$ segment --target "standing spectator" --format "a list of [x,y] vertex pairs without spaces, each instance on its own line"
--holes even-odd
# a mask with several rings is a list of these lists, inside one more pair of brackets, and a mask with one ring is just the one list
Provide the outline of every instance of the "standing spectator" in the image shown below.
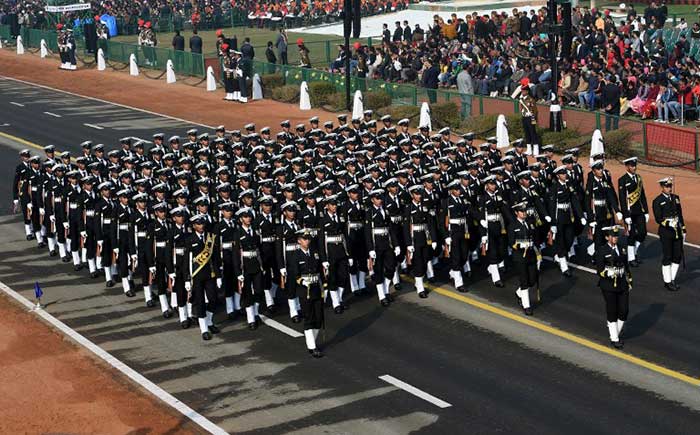
[[182,70],[184,63],[184,57],[185,41],[183,36],[181,36],[180,31],[176,30],[174,36],[172,40],[172,45],[174,52],[174,58],[176,72]]
[[395,43],[399,43],[402,41],[403,35],[403,30],[399,21],[395,21],[395,29],[393,34],[392,41]]
[[280,28],[275,44],[275,46],[277,49],[282,65],[288,65],[287,49],[288,51],[288,39],[285,28]]
[[276,64],[277,62],[277,58],[275,54],[273,49],[273,45],[272,41],[268,41],[267,44],[267,48],[265,53],[267,62],[272,64]]
[[461,97],[461,114],[463,119],[467,118],[471,116],[472,100],[472,96],[474,92],[473,84],[471,75],[469,71],[470,67],[468,62],[464,62],[462,69],[457,76],[456,79],[457,86]]
[[389,44],[391,43],[391,33],[388,28],[388,26],[385,22],[382,27],[383,28],[382,33],[382,43]]
[[403,41],[409,43],[409,45],[412,41],[412,33],[410,25],[409,25],[408,21],[404,20],[403,25],[404,23],[403,34]]
[[427,58],[424,63],[424,68],[422,78],[422,86],[426,88],[430,103],[432,104],[436,103],[437,98],[436,89],[438,88],[439,78],[438,80],[439,73],[439,69],[434,64],[434,60]]
[[602,82],[605,84],[603,84],[601,94],[601,100],[606,114],[605,125],[606,131],[614,130],[618,129],[620,109],[620,99],[621,93],[615,76],[611,76]]
[[299,52],[300,66],[303,68],[311,68],[310,53],[307,47],[306,47],[302,38],[297,39],[297,44]]
[[198,34],[196,27],[194,30],[193,28],[193,34],[190,38],[189,42],[190,50],[192,53],[196,53],[201,54],[202,52],[202,47],[203,43],[201,38]]

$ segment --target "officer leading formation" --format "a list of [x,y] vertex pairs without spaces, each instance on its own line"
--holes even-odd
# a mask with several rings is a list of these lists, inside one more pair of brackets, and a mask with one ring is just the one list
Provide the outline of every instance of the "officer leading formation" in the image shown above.
[[[626,172],[614,186],[603,155],[596,155],[586,177],[575,147],[555,163],[552,145],[539,146],[533,138],[513,142],[513,148],[501,153],[494,137],[477,146],[471,132],[454,142],[448,127],[433,134],[424,125],[411,134],[406,118],[395,123],[388,115],[376,121],[370,109],[360,118],[348,120],[347,114],[321,124],[317,116],[295,127],[283,120],[277,133],[247,123],[242,131],[218,127],[212,135],[191,128],[184,138],[154,134],[152,145],[126,136],[113,151],[88,141],[82,143],[80,156],[57,152],[52,144],[44,148],[45,159],[22,150],[13,183],[14,207],[23,214],[26,237],[79,271],[86,267],[93,278],[102,276],[108,289],[120,283],[125,296],[134,298],[140,289],[147,307],[158,307],[165,319],[175,316],[184,330],[196,324],[204,341],[220,331],[213,319],[220,309],[230,321],[242,317],[251,331],[259,327],[262,313],[271,317],[286,309],[292,323],[303,323],[306,346],[313,357],[322,357],[318,336],[325,323],[324,305],[340,316],[358,298],[375,293],[380,306],[389,307],[402,286],[401,273],[410,275],[418,298],[430,296],[426,283],[435,280],[435,270],[444,264],[457,291],[468,292],[475,264],[485,267],[495,289],[504,287],[503,277],[511,263],[519,282],[514,294],[525,315],[531,315],[540,296],[540,271],[543,249],[550,249],[564,280],[571,276],[570,259],[587,253],[599,273],[611,344],[621,348],[621,332],[627,316],[629,293],[632,287],[631,268],[638,267],[650,211],[635,157],[624,161]],[[663,248],[662,277],[667,291],[679,291],[676,278],[682,258],[686,231],[679,197],[673,193],[673,179],[663,178],[652,208]],[[240,100],[235,53],[227,64],[227,97]],[[528,160],[527,145],[541,148],[531,164]],[[587,238],[592,239],[588,249],[575,249]]]

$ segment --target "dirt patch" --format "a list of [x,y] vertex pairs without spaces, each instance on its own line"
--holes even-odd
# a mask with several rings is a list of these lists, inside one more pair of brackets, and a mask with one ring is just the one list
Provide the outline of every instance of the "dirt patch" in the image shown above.
[[0,359],[2,366],[0,373],[0,383],[2,390],[0,397],[0,434],[74,433],[79,434],[142,434],[151,433],[194,434],[205,433],[183,416],[176,413],[146,392],[140,390],[115,370],[92,358],[87,352],[66,339],[60,334],[17,305],[2,293],[0,297]]

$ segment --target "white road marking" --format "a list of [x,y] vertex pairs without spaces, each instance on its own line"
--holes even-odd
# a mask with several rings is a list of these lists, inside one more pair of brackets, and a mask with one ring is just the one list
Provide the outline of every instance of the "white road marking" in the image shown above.
[[44,113],[43,111],[43,113],[53,117],[60,118],[63,116],[54,113],[45,111]]
[[0,127],[4,127],[9,126],[11,125],[8,123],[2,123],[4,124],[0,124]]
[[441,408],[447,408],[452,406],[452,405],[413,386],[395,378],[395,377],[388,375],[379,376],[379,380],[380,379],[401,389],[408,392]]
[[294,338],[299,338],[304,336],[303,334],[281,323],[267,317],[261,314],[260,317],[264,324],[279,331],[288,335]]
[[88,127],[100,130],[102,130],[105,128],[100,126],[88,123],[84,123],[83,125]]
[[[569,267],[571,267],[588,272],[592,274],[596,274],[597,273],[594,269],[576,264],[569,261],[567,263]],[[554,262],[554,261],[553,257],[547,256],[543,256],[542,258],[549,261]]]
[[220,435],[227,435],[227,432],[146,378],[68,326],[47,312],[42,309],[36,309],[33,303],[0,281],[0,289],[40,317],[82,346],[141,386],[211,434]]
[[9,103],[19,107],[25,107],[25,105],[20,103],[15,102],[11,102]]
[[[698,249],[700,249],[700,244],[695,244],[688,242],[684,242],[684,245],[687,246]],[[646,233],[650,236],[657,238],[659,238],[659,235],[654,233]]]

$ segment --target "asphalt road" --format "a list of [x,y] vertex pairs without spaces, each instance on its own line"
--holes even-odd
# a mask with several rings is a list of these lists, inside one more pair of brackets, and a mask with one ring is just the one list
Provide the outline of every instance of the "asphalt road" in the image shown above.
[[[592,272],[576,269],[572,279],[563,279],[551,263],[545,262],[542,277],[541,302],[535,307],[535,319],[543,328],[527,326],[515,306],[515,279],[508,273],[504,290],[493,287],[482,271],[473,278],[465,304],[448,284],[425,300],[418,299],[408,282],[390,309],[380,308],[374,296],[350,301],[351,309],[339,317],[328,311],[324,359],[314,361],[305,353],[303,338],[293,338],[268,325],[252,333],[240,322],[228,323],[219,312],[222,331],[211,343],[202,342],[196,330],[181,331],[176,321],[162,319],[156,309],[146,309],[141,298],[125,299],[119,286],[110,289],[37,250],[31,242],[26,242],[17,216],[0,217],[0,281],[29,297],[35,279],[41,279],[48,311],[228,431],[239,433],[494,433],[617,433],[631,430],[640,433],[694,433],[700,418],[700,397],[696,386],[678,379],[680,372],[700,379],[697,321],[698,249],[686,247],[688,271],[680,273],[681,293],[665,293],[660,278],[660,242],[650,237],[642,249],[643,267],[636,269],[630,319],[625,328],[625,353],[596,350],[595,343],[606,346],[607,338],[602,300]],[[181,135],[190,124],[0,79],[0,126],[0,131],[39,145],[56,144],[58,148],[78,151],[79,143],[87,139],[113,146],[124,135],[148,138],[154,131]],[[0,135],[0,173],[9,180],[16,163],[16,149],[27,146]],[[379,379],[388,375],[452,405],[443,408]],[[298,331],[282,312],[273,319]],[[556,331],[571,332],[586,343],[562,337]],[[658,364],[671,370],[648,369],[646,362]],[[446,282],[443,270],[436,285]],[[104,127],[96,130],[85,123]]]

